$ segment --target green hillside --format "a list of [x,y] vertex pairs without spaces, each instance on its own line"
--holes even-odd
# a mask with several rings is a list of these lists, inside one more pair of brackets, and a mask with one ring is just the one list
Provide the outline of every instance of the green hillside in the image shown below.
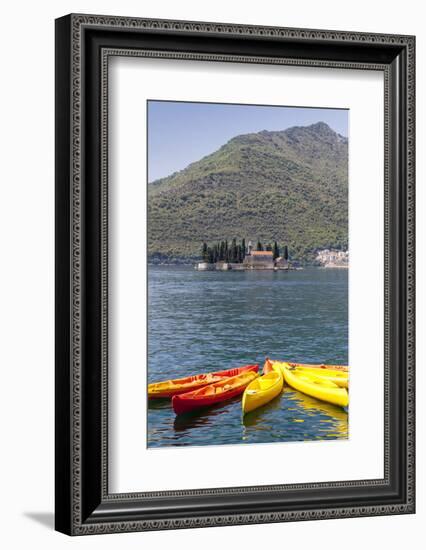
[[199,259],[202,241],[213,242],[234,238],[266,243],[276,241],[289,247],[290,259],[306,262],[312,261],[315,248],[348,248],[348,140],[334,132],[327,124],[320,122],[310,126],[290,128],[284,131],[265,131],[235,137],[215,152],[190,165],[185,169],[148,185],[148,252],[150,261],[178,261]]

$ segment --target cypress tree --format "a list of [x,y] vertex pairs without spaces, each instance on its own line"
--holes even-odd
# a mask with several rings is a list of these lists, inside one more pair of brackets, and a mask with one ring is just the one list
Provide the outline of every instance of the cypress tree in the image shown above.
[[213,247],[213,254],[214,262],[215,264],[218,260],[218,250],[217,245],[216,243]]
[[274,242],[273,251],[273,256],[274,260],[279,257],[280,253],[279,247],[278,246],[277,241]]
[[207,262],[208,261],[207,244],[206,242],[203,242],[202,248],[202,252],[201,254],[203,261]]
[[243,261],[246,255],[246,247],[245,238],[243,238],[242,241],[242,246],[241,244],[242,250],[242,259]]
[[288,248],[286,244],[284,247],[283,256],[286,261],[287,261],[289,257],[288,254]]
[[263,249],[263,247],[260,241],[258,239],[256,250],[258,251],[262,251]]
[[214,264],[213,253],[212,248],[208,247],[207,252],[208,263],[212,264],[213,262]]
[[230,254],[230,261],[232,262],[236,262],[237,260],[236,240],[235,238],[233,239],[232,240]]

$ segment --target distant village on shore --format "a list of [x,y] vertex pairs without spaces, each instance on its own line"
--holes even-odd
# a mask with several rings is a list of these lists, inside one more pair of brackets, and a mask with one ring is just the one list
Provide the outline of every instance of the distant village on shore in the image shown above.
[[330,249],[318,250],[315,259],[317,264],[323,267],[330,268],[349,268],[349,251]]
[[[289,260],[289,252],[286,244],[282,249],[282,253],[276,240],[273,245],[269,244],[264,246],[259,240],[255,247],[251,240],[246,244],[245,239],[242,239],[241,243],[237,243],[236,239],[233,239],[230,244],[225,240],[208,247],[207,242],[203,242],[201,254],[202,260],[195,265],[195,269],[201,271],[218,270],[222,271],[235,270],[272,270],[277,271],[282,270],[286,271],[293,270],[298,270],[303,268],[296,266],[292,266]],[[317,265],[327,268],[347,268],[349,263],[349,256],[348,251],[337,250],[333,249],[326,249],[317,251],[316,260]]]

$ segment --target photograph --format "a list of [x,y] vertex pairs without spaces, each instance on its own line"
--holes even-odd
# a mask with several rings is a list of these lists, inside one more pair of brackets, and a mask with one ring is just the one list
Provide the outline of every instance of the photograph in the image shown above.
[[350,369],[348,335],[348,294],[349,258],[348,209],[349,109],[311,106],[232,104],[148,99],[147,104],[147,257],[148,264],[147,443],[148,448],[299,442],[348,439]]

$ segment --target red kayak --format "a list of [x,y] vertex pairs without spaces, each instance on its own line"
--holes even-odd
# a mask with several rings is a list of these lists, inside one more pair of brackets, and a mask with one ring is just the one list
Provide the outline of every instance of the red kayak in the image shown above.
[[176,395],[185,393],[199,389],[213,383],[218,382],[224,379],[241,374],[244,372],[254,370],[254,368],[258,369],[258,365],[249,365],[241,367],[229,369],[227,370],[209,373],[190,376],[183,378],[177,379],[154,383],[148,385],[148,395],[149,399],[170,398]]
[[246,369],[243,373],[229,377],[200,389],[179,395],[175,395],[172,399],[172,405],[174,410],[177,415],[189,412],[193,410],[213,405],[230,399],[243,393],[248,384],[258,376],[258,365],[253,365],[250,369]]

